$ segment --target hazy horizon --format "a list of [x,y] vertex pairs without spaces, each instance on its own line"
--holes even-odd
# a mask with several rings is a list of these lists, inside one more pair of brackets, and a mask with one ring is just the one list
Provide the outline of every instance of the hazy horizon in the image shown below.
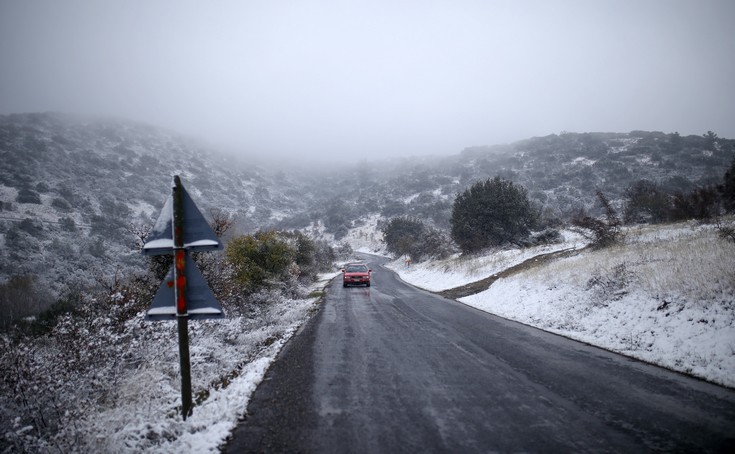
[[19,2],[0,0],[0,114],[54,111],[125,118],[168,128],[222,147],[267,160],[355,161],[414,156],[446,156],[468,147],[501,144],[561,132],[623,132],[649,130],[701,135],[710,129],[722,137],[735,138],[735,128],[735,2],[723,0],[693,1],[449,1],[295,2],[102,2],[35,0]]

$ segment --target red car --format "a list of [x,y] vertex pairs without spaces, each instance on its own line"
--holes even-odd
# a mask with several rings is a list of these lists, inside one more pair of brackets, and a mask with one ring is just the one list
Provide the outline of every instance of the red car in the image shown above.
[[347,287],[349,285],[364,285],[370,288],[370,279],[372,270],[367,267],[367,265],[358,263],[351,263],[346,265],[342,270],[343,274],[343,287]]

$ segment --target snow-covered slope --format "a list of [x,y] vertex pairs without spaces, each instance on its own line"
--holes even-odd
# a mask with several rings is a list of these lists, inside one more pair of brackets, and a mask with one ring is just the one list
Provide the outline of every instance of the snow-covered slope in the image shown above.
[[86,287],[94,284],[94,275],[110,275],[120,268],[124,270],[145,269],[145,265],[135,247],[135,235],[131,233],[137,226],[152,225],[170,191],[172,175],[180,175],[186,188],[206,217],[215,208],[234,216],[237,226],[235,233],[262,228],[283,214],[303,210],[303,198],[294,195],[302,192],[285,175],[250,165],[246,161],[214,152],[195,140],[172,132],[133,122],[109,119],[93,119],[61,114],[0,115],[0,245],[0,283],[13,276],[33,276],[39,286],[50,290],[52,298],[61,295],[70,286]]
[[[527,187],[531,200],[543,209],[544,219],[564,220],[577,209],[594,205],[596,188],[603,189],[614,202],[632,182],[645,178],[655,182],[667,191],[689,191],[697,185],[719,183],[735,153],[735,140],[720,138],[713,142],[704,137],[652,132],[564,134],[529,139],[509,145],[469,148],[453,156],[376,162],[356,161],[353,166],[317,169],[287,163],[276,169],[259,167],[248,160],[217,153],[195,139],[144,124],[114,119],[93,119],[61,114],[44,113],[0,116],[0,245],[0,283],[14,275],[33,275],[57,297],[69,283],[91,286],[90,272],[112,274],[117,267],[140,268],[142,262],[134,250],[129,226],[151,224],[169,190],[171,175],[178,174],[205,214],[213,207],[234,215],[237,234],[268,228],[309,229],[317,225],[338,241],[348,234],[356,234],[363,225],[398,216],[414,216],[437,228],[447,230],[454,196],[477,181],[499,175]],[[355,249],[379,250],[379,238],[349,238]]]
[[[660,227],[638,227],[627,229],[623,245],[597,251],[586,249],[573,256],[542,264],[498,280],[487,291],[459,299],[464,303],[485,311],[727,386],[735,387],[735,274],[735,244],[720,238],[714,226],[684,223]],[[408,282],[434,291],[455,287],[484,278],[522,261],[530,255],[544,251],[498,251],[490,255],[424,263],[407,268],[401,260],[392,263],[392,267]],[[556,248],[579,246],[577,240]]]

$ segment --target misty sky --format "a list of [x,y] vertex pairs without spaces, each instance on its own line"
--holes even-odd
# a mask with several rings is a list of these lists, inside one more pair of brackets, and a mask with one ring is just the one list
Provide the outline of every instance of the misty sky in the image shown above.
[[398,0],[118,1],[0,0],[0,114],[49,111],[111,115],[159,125],[260,156],[368,160],[372,157],[455,154],[467,146],[496,144],[561,132],[656,130],[698,135],[712,129],[722,137],[735,138],[735,0],[614,0],[546,1]]

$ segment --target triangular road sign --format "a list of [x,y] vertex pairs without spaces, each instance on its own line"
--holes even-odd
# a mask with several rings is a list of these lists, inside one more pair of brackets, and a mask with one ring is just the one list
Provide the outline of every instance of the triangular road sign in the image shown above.
[[[183,204],[183,215],[184,249],[195,252],[202,252],[224,249],[222,244],[183,186],[181,185]],[[143,255],[163,255],[172,253],[174,245],[173,232],[173,195],[170,194],[142,250]]]
[[[224,310],[213,294],[206,281],[193,260],[187,255],[185,265],[186,286],[185,284],[186,305],[189,319],[193,320],[208,319],[219,319],[225,317]],[[173,266],[159,288],[144,319],[151,321],[170,320],[177,320],[177,311],[174,294],[173,275]]]

